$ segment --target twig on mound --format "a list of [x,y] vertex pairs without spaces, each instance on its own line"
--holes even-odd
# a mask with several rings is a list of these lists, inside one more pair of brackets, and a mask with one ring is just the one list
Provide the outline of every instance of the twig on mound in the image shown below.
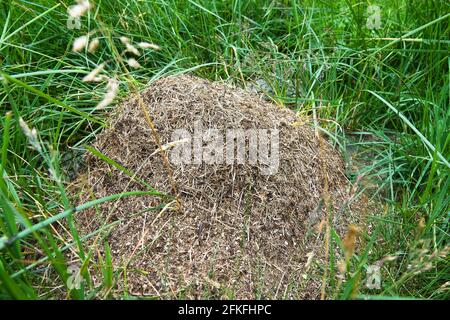
[[147,122],[151,129],[152,134],[156,144],[159,150],[168,174],[168,177],[170,181],[173,193],[176,198],[177,205],[176,208],[177,211],[181,211],[182,207],[181,199],[178,190],[178,188],[173,176],[173,171],[170,165],[167,155],[164,151],[163,147],[161,143],[161,140],[156,130],[153,120],[148,111],[137,89],[133,83],[132,90],[134,93],[135,97],[137,97],[139,105],[145,116]]
[[[176,210],[181,212],[181,201],[177,185],[173,177],[173,171],[170,165],[167,155],[164,151],[160,138],[158,134],[153,120],[139,92],[139,90],[135,84],[135,81],[133,77],[130,73],[125,63],[121,53],[117,49],[108,30],[106,33],[113,51],[118,62],[125,74],[125,76],[129,84],[131,93],[133,97],[137,100],[138,104],[144,115],[146,121],[151,130],[152,135],[159,150],[165,167],[167,171],[169,180],[171,184],[172,192],[176,199],[177,203]],[[121,42],[127,44],[128,49],[131,45],[128,43],[129,39],[122,37]]]

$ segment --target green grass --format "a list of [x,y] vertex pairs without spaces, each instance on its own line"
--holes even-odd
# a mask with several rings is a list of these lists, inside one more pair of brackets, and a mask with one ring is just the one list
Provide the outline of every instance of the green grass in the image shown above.
[[[104,278],[101,288],[94,288],[90,276],[92,252],[83,245],[84,238],[103,235],[111,226],[80,239],[71,217],[77,210],[113,199],[99,199],[73,209],[67,190],[66,154],[83,148],[104,125],[105,112],[93,110],[104,93],[104,86],[81,82],[82,78],[98,64],[113,57],[119,36],[155,43],[163,48],[159,51],[146,51],[139,61],[143,68],[129,72],[134,80],[127,80],[120,65],[109,64],[107,70],[110,75],[121,74],[120,96],[124,96],[136,87],[143,88],[154,79],[166,75],[189,71],[211,80],[226,79],[242,87],[262,78],[270,87],[268,93],[275,102],[308,115],[315,113],[321,128],[343,153],[348,164],[348,175],[352,181],[363,174],[362,191],[380,202],[381,212],[367,212],[372,232],[363,234],[364,244],[350,262],[346,282],[338,283],[329,276],[328,298],[417,298],[450,299],[449,235],[450,201],[450,101],[449,97],[450,81],[450,3],[444,0],[312,1],[209,0],[95,1],[95,8],[81,20],[81,30],[68,30],[66,8],[71,2],[5,0],[0,5],[0,115],[1,119],[0,212],[0,298],[30,299],[58,297],[56,291],[74,299],[108,297],[119,273],[127,273],[112,266],[107,242],[100,267]],[[81,272],[87,281],[77,290],[64,289],[68,280],[66,251],[76,252],[81,262]],[[100,48],[95,54],[70,52],[74,38],[101,29]],[[382,265],[382,289],[368,290],[363,281],[367,267],[387,255],[397,258]],[[366,26],[368,4],[381,6],[381,29],[369,30]],[[19,125],[20,117],[38,132],[33,149]],[[331,260],[328,274],[336,273],[335,262]],[[69,227],[60,233],[56,227],[60,222]],[[341,242],[337,236],[331,236],[332,246]],[[113,197],[138,195],[122,194]]]

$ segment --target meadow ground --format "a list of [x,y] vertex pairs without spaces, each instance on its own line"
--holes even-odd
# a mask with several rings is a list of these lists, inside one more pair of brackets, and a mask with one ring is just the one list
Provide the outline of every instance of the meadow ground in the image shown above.
[[[93,253],[84,245],[86,238],[102,233],[101,229],[81,238],[73,222],[73,213],[125,196],[141,196],[139,192],[114,195],[84,203],[74,209],[68,192],[71,176],[76,170],[78,156],[105,125],[105,118],[115,105],[97,108],[105,93],[105,82],[83,82],[82,78],[103,62],[108,62],[102,74],[118,80],[108,86],[118,90],[115,102],[164,76],[188,72],[212,80],[224,80],[244,88],[258,87],[277,104],[313,118],[317,128],[345,157],[348,179],[360,186],[358,193],[364,193],[379,205],[365,217],[370,228],[359,234],[359,247],[343,266],[335,256],[348,248],[346,239],[339,238],[332,228],[327,230],[329,257],[323,271],[327,299],[369,298],[409,298],[448,299],[450,295],[449,241],[450,139],[449,129],[450,3],[444,0],[314,1],[173,0],[141,1],[91,1],[93,8],[79,19],[79,30],[73,20],[68,21],[67,9],[73,2],[3,0],[0,4],[0,115],[1,119],[0,212],[0,297],[17,299],[66,297],[75,299],[114,298],[115,286],[127,284],[117,280],[123,271],[112,264],[108,242],[104,244],[102,261],[95,266],[91,258]],[[137,64],[116,59],[123,44],[120,37],[159,45],[139,52]],[[66,253],[70,250],[77,252],[81,278],[85,279],[80,289],[68,289],[74,280]],[[100,40],[97,50],[91,53],[84,47],[79,53],[72,50],[74,40],[87,34]],[[101,285],[96,287],[88,271],[97,267],[102,273]],[[375,288],[366,287],[368,278],[372,278]],[[63,220],[68,229],[56,227]],[[375,287],[380,275],[380,288]],[[130,297],[125,289],[123,298]]]

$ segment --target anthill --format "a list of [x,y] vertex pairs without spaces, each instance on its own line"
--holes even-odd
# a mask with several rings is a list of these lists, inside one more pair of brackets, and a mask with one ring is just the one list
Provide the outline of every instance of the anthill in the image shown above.
[[[169,196],[125,197],[112,203],[106,203],[77,214],[77,224],[87,233],[115,221],[106,238],[110,246],[119,284],[132,294],[157,296],[167,298],[181,297],[192,298],[206,297],[227,298],[316,298],[320,293],[320,273],[314,273],[314,266],[320,266],[322,239],[314,227],[321,226],[330,213],[335,229],[343,229],[353,212],[342,157],[326,141],[318,137],[308,119],[299,119],[293,111],[272,104],[258,96],[228,85],[210,82],[193,76],[184,75],[164,78],[153,83],[141,96],[161,141],[159,148],[136,97],[122,103],[120,110],[111,117],[110,126],[97,136],[92,147],[117,163],[113,165],[91,154],[86,159],[86,172],[77,179],[79,202],[132,190],[149,190],[149,186]],[[181,206],[177,207],[174,191],[174,184]],[[165,163],[161,148],[170,167]]]

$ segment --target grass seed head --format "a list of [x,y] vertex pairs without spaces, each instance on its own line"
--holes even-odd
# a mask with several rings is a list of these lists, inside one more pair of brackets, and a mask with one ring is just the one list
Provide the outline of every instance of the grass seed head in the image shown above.
[[129,43],[126,43],[126,50],[127,52],[131,52],[133,54],[137,56],[140,56],[141,54],[140,52],[136,47]]
[[359,235],[360,231],[359,227],[353,224],[349,224],[347,232],[346,235],[343,241],[343,245],[346,258],[349,259],[353,254],[355,249],[357,237]]
[[77,38],[76,38],[73,44],[73,46],[72,51],[77,52],[79,52],[85,48],[88,43],[88,37],[86,36],[81,36]]
[[124,36],[123,36],[119,38],[121,42],[125,45],[130,43],[130,39]]
[[417,237],[421,237],[420,236],[423,232],[424,228],[425,230],[426,224],[425,219],[423,216],[419,221],[418,226],[417,224],[416,234],[417,232]]
[[312,252],[307,253],[307,261],[305,265],[305,270],[308,271],[311,266],[311,265],[313,261],[313,259],[315,255],[314,251],[310,251]]
[[104,109],[106,107],[110,104],[111,104],[117,94],[119,87],[119,82],[114,78],[110,78],[108,82],[106,89],[107,89],[107,92],[104,97],[102,101],[97,105],[95,109],[98,110]]
[[137,45],[142,49],[146,49],[159,50],[161,49],[161,47],[155,44],[146,42],[141,42]]
[[41,151],[41,146],[38,138],[37,131],[35,128],[31,129],[29,127],[25,121],[20,116],[19,121],[19,125],[21,128],[26,137],[28,138],[29,142],[34,149],[38,151]]
[[131,67],[136,69],[141,67],[141,65],[133,58],[131,58],[127,60],[128,65],[131,66]]
[[76,5],[69,7],[68,12],[70,16],[74,18],[78,18],[82,16],[88,11],[92,8],[92,7],[89,1],[87,0],[77,0],[77,5]]
[[347,264],[345,260],[342,259],[338,261],[337,265],[339,273],[343,276],[345,275],[347,268]]
[[102,80],[102,77],[98,77],[98,74],[104,69],[105,63],[102,63],[82,79],[83,82],[97,82]]
[[98,38],[94,38],[89,44],[88,48],[88,52],[90,53],[94,53],[98,47],[99,45],[99,40]]

